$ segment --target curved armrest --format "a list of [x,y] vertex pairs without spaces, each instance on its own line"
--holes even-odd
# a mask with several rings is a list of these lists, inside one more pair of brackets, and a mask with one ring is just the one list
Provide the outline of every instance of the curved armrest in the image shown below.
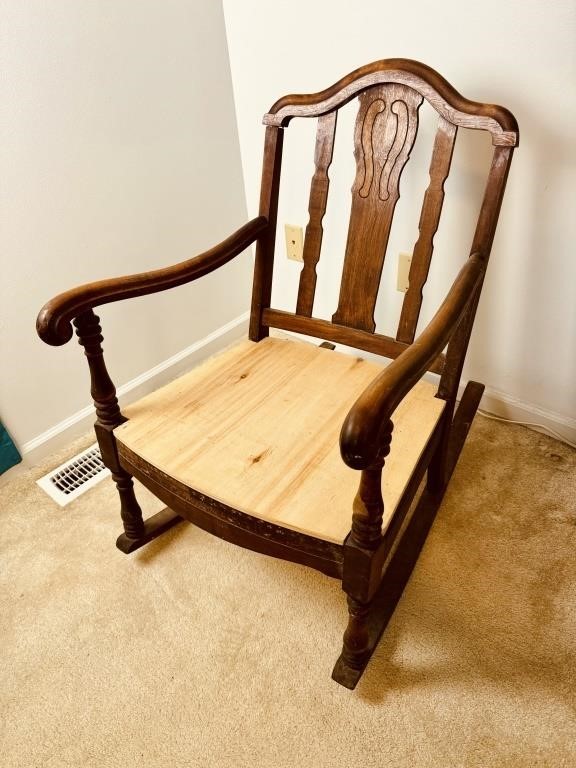
[[65,344],[73,335],[71,320],[83,313],[99,305],[158,292],[184,284],[207,274],[228,262],[256,240],[268,228],[268,220],[260,215],[246,224],[221,243],[197,256],[169,267],[142,273],[94,282],[70,290],[55,297],[46,304],[39,313],[36,326],[38,334],[45,343],[56,346]]
[[397,406],[444,348],[455,330],[468,302],[472,299],[484,270],[484,263],[480,254],[473,253],[459,273],[445,299],[431,321],[410,347],[403,352],[373,380],[355,402],[348,414],[341,429],[340,440],[341,454],[346,464],[355,469],[365,469],[373,463],[381,447],[381,433]]

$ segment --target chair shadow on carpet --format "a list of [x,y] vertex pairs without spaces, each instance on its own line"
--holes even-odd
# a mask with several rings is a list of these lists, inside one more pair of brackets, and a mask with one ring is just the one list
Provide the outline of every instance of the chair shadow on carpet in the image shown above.
[[[438,541],[447,530],[430,537],[422,556],[357,690],[360,697],[373,703],[386,702],[387,691],[440,685],[448,692],[459,684],[476,689],[495,689],[527,695],[535,688],[571,708],[575,705],[573,672],[576,668],[576,649],[568,631],[562,632],[562,605],[569,606],[568,592],[574,583],[574,566],[562,567],[565,558],[557,557],[549,569],[557,578],[545,578],[540,567],[537,573],[521,573],[524,563],[516,569],[508,563],[503,566],[501,553],[467,559],[456,543],[450,552],[445,541]],[[439,557],[445,562],[438,574],[437,565]],[[541,597],[544,583],[548,589],[546,597]]]
[[[494,457],[508,447],[502,438],[498,447],[491,440],[491,424],[476,426],[477,440],[463,453],[463,462],[487,467],[493,477],[471,486],[465,467],[457,468],[452,489],[444,501],[409,582],[400,599],[372,659],[353,696],[374,703],[386,703],[392,691],[439,686],[449,694],[455,686],[516,692],[526,697],[535,689],[569,705],[574,705],[576,654],[569,627],[569,606],[575,602],[570,592],[576,582],[576,527],[571,516],[566,514],[567,476],[561,463],[548,458],[550,439],[526,435],[522,432],[505,433],[514,450],[504,471]],[[313,570],[237,548],[220,540],[217,547],[223,547],[228,566],[240,559],[265,591],[266,600],[281,603],[289,596],[299,604],[294,617],[282,611],[275,616],[281,631],[293,632],[292,646],[286,639],[285,653],[298,655],[294,665],[301,665],[302,654],[315,656],[305,662],[324,671],[329,686],[332,663],[338,655],[347,612],[344,595],[337,582]],[[191,534],[191,556],[197,533],[212,550],[217,540],[184,522],[133,555],[143,565],[150,564]],[[541,448],[539,461],[546,460],[563,482],[546,490],[541,485],[538,505],[525,475],[534,459],[533,442]],[[513,499],[498,499],[494,487],[501,487],[510,473],[514,478]],[[312,649],[297,637],[314,624],[321,625]],[[235,553],[228,562],[228,551]]]
[[[559,637],[549,630],[554,617],[553,604],[562,600],[561,591],[569,586],[569,578],[557,579],[548,600],[538,600],[533,592],[534,584],[541,582],[540,573],[523,579],[502,566],[503,554],[494,540],[485,542],[484,552],[468,551],[446,521],[440,517],[436,522],[410,580],[399,601],[365,674],[353,695],[373,704],[385,703],[392,691],[440,685],[448,691],[457,684],[475,688],[497,687],[503,690],[528,691],[534,686],[569,705],[573,702],[572,686],[566,677],[567,651]],[[329,681],[332,657],[336,658],[346,617],[345,596],[337,582],[311,569],[304,572],[296,565],[251,552],[244,552],[269,592],[278,591],[278,600],[282,603],[282,590],[289,590],[303,602],[303,612],[311,610],[324,628],[331,628],[317,645],[318,658],[307,663],[322,665]],[[186,535],[210,536],[184,522],[133,555],[144,566],[164,555]],[[302,619],[303,614],[292,618],[292,628]],[[219,542],[225,549],[236,550],[233,544]],[[562,571],[556,559],[554,571],[557,575]],[[291,618],[284,613],[286,624],[291,624]]]

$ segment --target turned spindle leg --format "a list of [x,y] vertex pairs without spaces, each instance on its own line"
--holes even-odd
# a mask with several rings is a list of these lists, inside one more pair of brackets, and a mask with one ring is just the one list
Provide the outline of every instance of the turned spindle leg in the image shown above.
[[126,537],[131,540],[138,540],[144,536],[145,530],[141,509],[135,497],[133,481],[131,476],[125,472],[121,472],[117,473],[113,472],[112,476],[117,488],[120,497],[121,507],[120,513],[123,524]]
[[[382,526],[384,507],[382,492],[382,472],[385,457],[389,454],[393,425],[389,420],[382,432],[380,453],[372,465],[362,471],[358,491],[353,504],[352,526],[348,547],[364,553],[362,561],[365,565],[364,582],[361,592],[369,593],[371,553],[377,550],[382,540]],[[369,620],[372,603],[371,599],[362,600],[352,594],[348,594],[347,600],[349,617],[347,627],[344,633],[342,653],[334,669],[333,678],[350,689],[355,686],[374,649],[374,639],[369,632]],[[347,590],[345,581],[343,587]]]
[[96,411],[97,419],[95,428],[103,459],[111,471],[119,493],[121,504],[121,516],[126,537],[132,540],[139,540],[144,534],[144,524],[140,507],[136,500],[131,476],[120,467],[116,453],[113,429],[126,421],[120,410],[114,385],[107,371],[103,356],[102,343],[103,339],[99,319],[91,309],[76,318],[74,322],[80,345],[84,348],[89,367],[91,379],[91,392]]
[[348,595],[347,599],[349,616],[348,624],[343,637],[342,661],[347,665],[355,669],[363,669],[370,655],[370,640],[367,625],[367,619],[370,607],[370,603],[363,603]]
[[116,542],[118,548],[127,555],[159,536],[183,520],[177,514],[168,509],[160,511],[144,522],[141,509],[136,499],[132,477],[120,464],[113,429],[126,421],[120,410],[115,388],[106,368],[101,344],[103,340],[99,319],[91,309],[75,318],[74,323],[80,345],[84,348],[89,367],[91,380],[91,391],[97,415],[95,430],[104,464],[110,469],[119,494],[124,532]]

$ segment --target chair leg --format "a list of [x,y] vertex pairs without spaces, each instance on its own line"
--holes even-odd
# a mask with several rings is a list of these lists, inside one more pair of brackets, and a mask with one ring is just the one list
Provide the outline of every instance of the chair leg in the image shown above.
[[333,670],[332,679],[349,689],[354,689],[361,677],[377,645],[393,614],[415,565],[442,499],[442,495],[435,494],[425,488],[412,516],[384,573],[379,586],[369,602],[364,604],[348,596],[349,620],[344,636],[343,650]]
[[113,479],[116,485],[120,499],[121,507],[120,513],[124,528],[125,535],[128,539],[137,540],[141,538],[144,534],[144,523],[141,509],[136,499],[132,477],[124,471],[112,473]]
[[123,470],[112,473],[120,497],[121,507],[121,516],[125,532],[118,537],[116,545],[124,554],[129,554],[156,538],[178,523],[182,522],[182,518],[167,507],[145,521],[144,522],[141,509],[136,499],[132,476]]
[[349,616],[348,623],[343,638],[342,652],[335,665],[332,674],[332,679],[349,689],[354,689],[369,661],[377,645],[389,617],[383,609],[381,595],[381,587],[374,598],[368,602],[362,602],[348,595],[347,599]]
[[348,595],[347,599],[349,616],[348,624],[344,633],[342,652],[335,665],[332,674],[332,679],[349,689],[354,689],[364,670],[374,649],[370,641],[370,636],[368,624],[368,617],[370,610],[370,603],[364,603]]
[[[426,539],[444,495],[444,491],[455,467],[482,395],[484,386],[475,382],[469,382],[465,389],[460,404],[450,425],[447,442],[438,452],[440,474],[430,480],[421,495],[408,524],[384,573],[380,585],[369,603],[362,603],[348,596],[349,622],[344,635],[343,650],[335,665],[332,676],[335,681],[350,689],[354,689],[371,657],[400,599]],[[442,480],[436,486],[434,480]]]
[[344,633],[343,640],[342,659],[346,664],[354,669],[363,669],[367,661],[370,654],[370,640],[368,628],[367,619],[370,608],[370,603],[364,603],[348,595],[347,600],[349,617],[347,627]]
[[432,493],[438,495],[443,495],[447,485],[448,453],[454,409],[454,401],[447,404],[443,417],[443,423],[440,440],[436,449],[431,459],[427,472],[427,489]]

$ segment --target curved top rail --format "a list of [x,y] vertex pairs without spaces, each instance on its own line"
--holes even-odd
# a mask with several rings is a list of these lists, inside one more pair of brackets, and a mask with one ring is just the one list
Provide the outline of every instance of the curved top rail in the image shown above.
[[446,80],[432,68],[415,60],[396,58],[377,61],[355,70],[325,90],[312,94],[287,95],[275,102],[263,119],[265,125],[286,126],[293,117],[316,117],[337,109],[347,103],[360,92],[372,86],[388,82],[401,83],[419,92],[446,120],[460,127],[486,130],[491,133],[493,145],[518,146],[519,132],[516,118],[504,107],[472,101],[465,98]]

